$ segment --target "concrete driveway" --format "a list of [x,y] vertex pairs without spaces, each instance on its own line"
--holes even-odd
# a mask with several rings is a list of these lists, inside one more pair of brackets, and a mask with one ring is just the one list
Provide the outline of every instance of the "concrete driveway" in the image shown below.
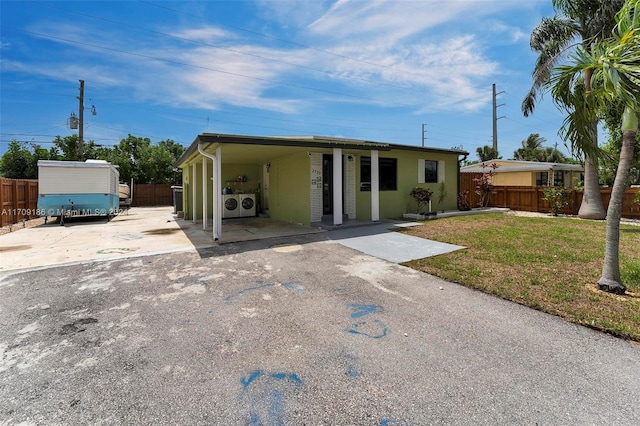
[[[64,226],[52,221],[29,229],[19,229],[20,225],[16,225],[16,231],[0,236],[0,273],[89,261],[99,261],[196,250],[217,245],[211,233],[203,231],[202,224],[175,218],[172,207],[145,207],[131,209],[107,222],[106,218],[94,217],[66,219]],[[273,220],[231,219],[225,221],[222,241],[233,242],[282,236],[324,232],[321,229]]]
[[[106,218],[94,217],[67,219],[63,227],[54,221],[27,229],[20,229],[20,225],[16,225],[16,231],[0,236],[0,275],[7,272],[85,262],[110,260],[189,251],[197,251],[221,244],[286,236],[322,233],[327,229],[261,218],[224,219],[221,241],[214,241],[211,231],[204,231],[201,223],[176,218],[171,207],[133,208],[107,222]],[[384,222],[373,225],[354,227],[345,226],[327,234],[328,237],[356,250],[398,263],[457,250],[463,247],[446,244],[391,232],[396,227],[418,225],[410,222]]]
[[347,247],[323,233],[228,244],[193,251],[75,264],[6,275],[0,282],[0,424],[84,425],[89,424],[278,425],[378,425],[477,424],[638,425],[640,418],[640,347],[542,313],[459,286]]

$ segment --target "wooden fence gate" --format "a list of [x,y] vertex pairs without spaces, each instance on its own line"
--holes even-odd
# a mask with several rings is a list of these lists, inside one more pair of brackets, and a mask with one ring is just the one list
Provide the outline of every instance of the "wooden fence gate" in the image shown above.
[[39,216],[37,210],[38,184],[38,180],[24,179],[14,179],[0,178],[0,203],[1,207],[0,226],[5,226],[17,223],[23,220],[33,219]]
[[132,207],[166,206],[170,206],[173,205],[173,198],[171,184],[134,184],[132,198]]

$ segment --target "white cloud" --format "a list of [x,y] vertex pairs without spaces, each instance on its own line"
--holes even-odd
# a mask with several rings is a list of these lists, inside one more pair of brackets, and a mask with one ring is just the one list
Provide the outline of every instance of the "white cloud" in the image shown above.
[[293,0],[285,1],[263,0],[256,0],[255,3],[258,7],[265,21],[275,23],[282,28],[300,28],[308,25],[317,19],[317,17],[325,13],[333,1],[325,0]]
[[530,37],[530,33],[525,32],[519,28],[514,26],[508,25],[503,22],[498,21],[495,21],[487,23],[486,28],[490,31],[501,34],[507,34],[507,39],[512,43],[517,43],[523,40],[528,41]]
[[232,33],[217,27],[202,27],[198,28],[189,28],[169,33],[178,38],[202,42],[215,42],[226,39],[235,38],[234,34]]
[[[39,28],[41,32],[55,34],[62,38],[110,47],[109,52],[91,46],[57,41],[94,54],[85,57],[86,63],[77,62],[79,68],[92,69],[92,78],[101,78],[105,83],[128,87],[138,97],[158,103],[215,109],[230,105],[285,112],[295,111],[315,102],[323,102],[332,92],[345,94],[343,102],[362,102],[363,98],[374,99],[381,105],[415,105],[416,111],[426,104],[431,108],[474,110],[487,102],[486,97],[478,97],[479,86],[486,86],[486,80],[497,72],[498,64],[488,59],[474,36],[457,32],[447,38],[435,27],[448,22],[465,19],[471,10],[482,15],[506,7],[502,1],[482,1],[482,11],[477,11],[477,2],[455,1],[448,2],[383,0],[362,2],[339,0],[328,9],[326,1],[305,9],[297,3],[260,1],[263,12],[278,22],[289,22],[297,27],[295,37],[334,55],[301,47],[267,48],[258,40],[252,45],[246,44],[247,36],[241,31],[206,26],[171,29],[171,35],[194,41],[193,45],[170,38],[151,36],[133,42],[124,34],[97,30],[79,25],[51,23]],[[55,57],[45,59],[45,68],[66,69],[65,74],[76,72],[56,63]],[[514,28],[496,26],[496,30],[513,32]],[[223,42],[220,49],[202,44]],[[319,88],[328,92],[305,90],[301,86]],[[313,71],[309,68],[322,69],[325,73]]]

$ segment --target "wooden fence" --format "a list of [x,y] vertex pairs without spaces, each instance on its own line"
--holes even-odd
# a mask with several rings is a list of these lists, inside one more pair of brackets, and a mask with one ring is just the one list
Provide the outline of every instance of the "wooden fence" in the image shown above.
[[12,179],[0,178],[0,203],[1,207],[0,226],[5,226],[17,223],[23,220],[33,219],[38,217],[37,210],[38,184],[38,180],[22,179]]
[[173,195],[171,187],[171,184],[138,184],[134,183],[132,198],[132,207],[166,206],[170,206],[173,205]]
[[[505,207],[515,210],[547,213],[551,211],[549,203],[544,200],[544,187],[516,186],[494,186],[495,193],[489,196],[489,207]],[[640,188],[627,188],[624,195],[622,209],[622,218],[640,219],[640,205],[634,203],[634,199]],[[460,185],[461,191],[469,191],[468,198],[472,207],[478,207],[479,197],[475,192],[475,182],[472,180],[481,174],[469,173],[460,173]],[[568,206],[562,209],[559,213],[577,215],[583,196],[583,191],[572,191]],[[611,197],[611,188],[601,188],[601,193],[603,204],[606,210]]]

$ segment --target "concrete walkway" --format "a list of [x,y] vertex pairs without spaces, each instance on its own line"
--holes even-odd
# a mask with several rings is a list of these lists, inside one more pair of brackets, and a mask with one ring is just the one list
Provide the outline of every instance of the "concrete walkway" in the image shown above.
[[330,231],[326,237],[340,244],[378,258],[397,263],[439,255],[463,249],[464,247],[421,238],[403,234],[393,231],[398,228],[421,225],[415,222],[402,222],[398,223],[385,223],[372,226]]

